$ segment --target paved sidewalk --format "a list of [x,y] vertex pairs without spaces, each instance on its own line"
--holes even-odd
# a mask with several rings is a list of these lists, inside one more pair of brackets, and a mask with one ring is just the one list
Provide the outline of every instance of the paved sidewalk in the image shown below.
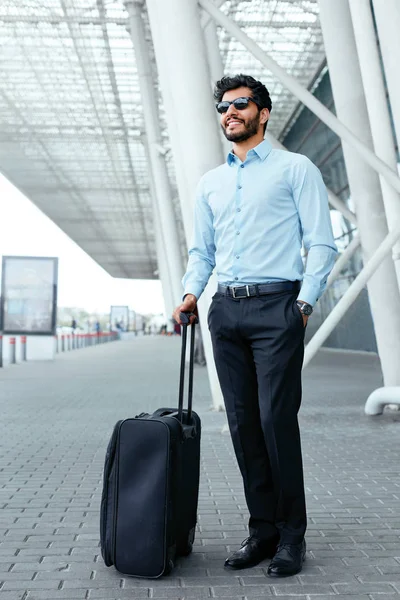
[[195,404],[203,419],[202,470],[198,531],[193,555],[181,561],[171,576],[156,580],[141,580],[125,577],[105,567],[99,554],[99,507],[105,449],[115,420],[176,403],[180,339],[141,337],[129,342],[118,342],[59,355],[54,363],[29,363],[0,370],[1,425],[0,430],[0,520],[0,600],[101,600],[150,598],[187,599],[215,598],[255,600],[271,596],[317,600],[333,594],[351,600],[396,598],[400,595],[400,413],[386,413],[380,417],[365,417],[363,410],[367,395],[382,383],[377,356],[323,351],[305,372],[301,421],[309,518],[307,560],[301,575],[274,581],[266,576],[267,561],[254,569],[238,572],[224,572],[224,557],[246,537],[247,516],[240,478],[228,434],[221,434],[226,415],[210,411],[209,392],[205,369],[195,367]]

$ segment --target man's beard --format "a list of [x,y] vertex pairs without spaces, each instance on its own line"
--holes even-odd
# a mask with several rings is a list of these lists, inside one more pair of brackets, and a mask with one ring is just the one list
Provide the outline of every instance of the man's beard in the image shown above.
[[227,130],[221,125],[224,134],[228,141],[235,142],[243,142],[257,134],[258,132],[260,121],[260,114],[258,113],[254,118],[248,121],[243,123],[244,127],[244,131],[238,132],[227,133]]

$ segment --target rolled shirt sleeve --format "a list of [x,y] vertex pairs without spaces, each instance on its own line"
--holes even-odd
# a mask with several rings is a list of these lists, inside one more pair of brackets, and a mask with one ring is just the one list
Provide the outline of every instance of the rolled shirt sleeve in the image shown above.
[[215,266],[215,251],[216,251],[214,238],[213,217],[212,212],[205,196],[204,187],[204,178],[199,181],[196,193],[194,216],[191,244],[189,250],[189,258],[186,272],[182,280],[184,291],[184,296],[190,293],[199,299],[206,286]]
[[293,197],[298,211],[302,229],[304,246],[308,253],[307,262],[302,285],[299,295],[300,299],[314,306],[325,290],[328,276],[334,265],[337,252],[337,248],[334,241],[326,188],[319,170],[308,158],[302,156],[296,166],[293,187]]

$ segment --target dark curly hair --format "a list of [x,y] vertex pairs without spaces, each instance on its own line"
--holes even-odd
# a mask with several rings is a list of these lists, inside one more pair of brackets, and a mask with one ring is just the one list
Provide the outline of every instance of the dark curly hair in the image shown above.
[[[266,108],[271,112],[272,108],[272,102],[268,90],[262,83],[251,76],[242,74],[238,74],[232,77],[226,76],[216,82],[214,89],[214,97],[217,102],[220,102],[227,91],[233,90],[242,87],[246,87],[251,90],[251,94],[260,111],[261,109]],[[268,121],[264,124],[264,133],[266,129]]]

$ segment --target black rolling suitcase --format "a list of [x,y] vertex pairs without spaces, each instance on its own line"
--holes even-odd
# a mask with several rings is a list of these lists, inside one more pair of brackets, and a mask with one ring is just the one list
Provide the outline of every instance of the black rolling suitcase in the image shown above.
[[[176,557],[190,554],[195,535],[198,499],[201,423],[192,407],[195,324],[191,325],[188,408],[183,411],[183,397],[187,328],[187,324],[183,326],[179,397],[179,408],[162,408],[151,414],[142,413],[136,417],[117,422],[106,452],[100,521],[101,552],[106,566],[114,565],[121,573],[137,577],[156,578],[172,571]],[[183,314],[182,319],[188,320],[189,315]]]

